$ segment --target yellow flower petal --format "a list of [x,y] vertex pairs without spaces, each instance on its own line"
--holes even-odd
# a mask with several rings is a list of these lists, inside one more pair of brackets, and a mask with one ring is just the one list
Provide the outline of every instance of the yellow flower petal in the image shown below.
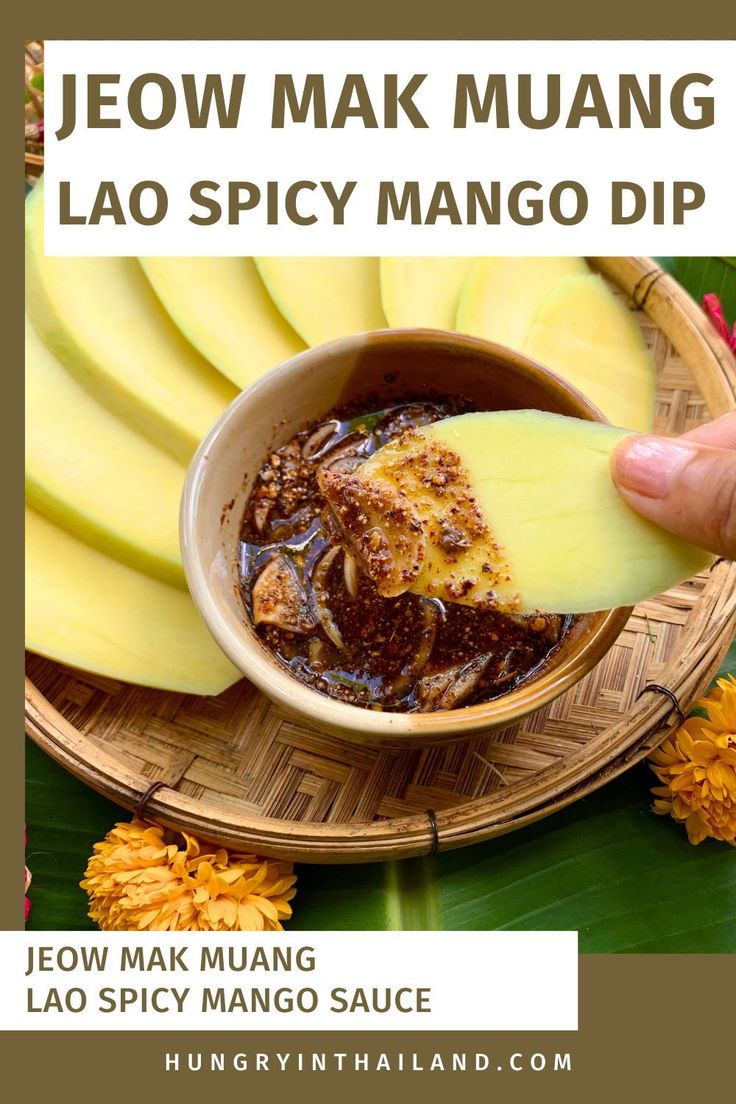
[[690,842],[697,845],[707,838],[713,838],[736,846],[736,694],[736,678],[730,675],[718,680],[717,687],[696,704],[707,712],[707,718],[691,717],[650,753],[649,762],[660,785],[651,788],[655,799],[653,811],[661,815],[669,815],[679,822],[684,822]]
[[102,930],[276,930],[282,930],[280,920],[291,916],[290,901],[295,894],[293,867],[290,863],[262,858],[251,854],[232,853],[181,832],[178,844],[170,842],[172,833],[160,826],[137,821],[117,823],[103,841],[95,844],[81,885],[90,898],[89,914]]

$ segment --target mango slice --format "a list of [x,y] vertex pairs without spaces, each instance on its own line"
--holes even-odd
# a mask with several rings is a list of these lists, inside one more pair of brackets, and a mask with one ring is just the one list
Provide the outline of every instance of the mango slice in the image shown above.
[[460,295],[455,329],[521,351],[542,304],[565,276],[584,275],[591,273],[583,258],[569,257],[488,257],[477,260],[472,268]]
[[179,501],[186,470],[182,466],[96,402],[43,344],[26,315],[25,362],[26,498],[31,506],[97,548],[145,572],[184,587],[185,581],[179,553],[178,524]]
[[346,335],[386,328],[386,321],[381,304],[378,258],[372,257],[259,257],[254,259],[269,294],[284,317],[309,346],[315,346]]
[[600,276],[590,274],[564,278],[543,303],[522,347],[524,353],[562,376],[591,400],[613,424],[644,432],[650,431],[653,423],[656,386],[656,370],[637,321],[621,302],[613,296]]
[[43,228],[43,184],[39,183],[26,201],[26,294],[29,313],[44,342],[99,401],[178,459],[186,463],[205,433],[238,391],[187,342],[161,306],[135,258],[47,257],[44,253]]
[[391,327],[426,327],[447,330],[454,330],[460,294],[475,260],[471,257],[385,257],[380,259],[381,300],[386,318]]
[[590,399],[612,423],[643,432],[652,429],[657,374],[635,317],[612,294],[600,277],[591,273],[582,258],[519,258],[485,258],[475,263],[461,294],[457,318],[457,329],[512,347],[560,375]]
[[139,259],[147,278],[167,312],[193,346],[239,388],[245,389],[265,372],[303,350],[304,344],[283,318],[266,291],[252,258],[214,257],[148,257]]
[[620,497],[610,478],[610,456],[628,430],[542,412],[528,410],[474,413],[446,419],[408,433],[378,451],[352,474],[323,472],[319,483],[358,561],[383,595],[395,595],[407,590],[444,600],[520,613],[581,613],[637,604],[707,567],[714,557],[670,535],[637,515]]
[[187,592],[143,575],[91,548],[28,508],[26,512],[26,646],[33,651],[63,663],[116,679],[167,690],[206,695],[217,695],[241,677],[212,640]]

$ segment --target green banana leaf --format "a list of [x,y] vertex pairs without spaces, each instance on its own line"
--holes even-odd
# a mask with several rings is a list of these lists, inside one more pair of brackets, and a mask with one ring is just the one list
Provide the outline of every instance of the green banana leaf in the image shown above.
[[580,951],[585,953],[644,952],[706,953],[736,951],[736,856],[726,845],[701,845],[700,852],[689,844],[682,828],[652,815],[646,790],[651,781],[645,768],[637,768],[596,795],[539,824],[494,841],[435,858],[388,865],[383,884],[375,867],[343,870],[335,883],[334,867],[304,871],[293,928],[320,929],[376,927],[459,930],[529,930],[574,929],[579,931]]
[[[681,826],[650,813],[651,772],[641,764],[603,789],[542,822],[496,840],[436,857],[399,863],[300,867],[294,918],[288,926],[293,930],[474,929],[573,929],[579,932],[580,950],[587,953],[622,952],[716,953],[736,951],[736,851],[712,840],[691,847]],[[30,930],[90,930],[85,897],[78,884],[93,846],[126,813],[80,784],[29,743],[27,753],[28,864],[32,873]],[[736,673],[736,644],[721,669]]]
[[683,285],[697,302],[701,304],[704,293],[715,293],[721,301],[725,316],[732,326],[736,320],[736,257],[687,257],[664,258],[660,257],[655,259]]

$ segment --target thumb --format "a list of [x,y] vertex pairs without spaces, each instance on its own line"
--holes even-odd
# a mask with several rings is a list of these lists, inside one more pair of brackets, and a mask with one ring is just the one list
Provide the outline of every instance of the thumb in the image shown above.
[[636,511],[663,528],[702,548],[728,558],[736,558],[736,449],[713,448],[688,439],[648,436],[632,436],[621,442],[613,454],[612,463],[613,480],[622,496]]

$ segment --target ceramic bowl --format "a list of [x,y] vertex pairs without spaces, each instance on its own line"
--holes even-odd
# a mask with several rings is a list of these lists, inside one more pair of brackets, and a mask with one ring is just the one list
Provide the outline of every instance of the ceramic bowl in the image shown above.
[[606,420],[582,395],[558,377],[515,352],[469,336],[426,330],[393,330],[352,336],[303,352],[265,375],[235,399],[206,436],[191,464],[183,493],[180,530],[184,568],[192,596],[213,636],[237,668],[274,701],[311,724],[347,739],[386,746],[416,746],[451,741],[511,725],[572,687],[604,656],[623,628],[631,611],[622,609],[577,616],[560,645],[539,672],[507,694],[484,703],[431,713],[397,713],[378,711],[337,701],[296,680],[261,643],[247,618],[238,588],[238,536],[245,505],[256,475],[270,451],[286,443],[297,432],[325,416],[336,406],[355,403],[369,411],[401,399],[460,396],[478,410],[535,408],[597,421]]

